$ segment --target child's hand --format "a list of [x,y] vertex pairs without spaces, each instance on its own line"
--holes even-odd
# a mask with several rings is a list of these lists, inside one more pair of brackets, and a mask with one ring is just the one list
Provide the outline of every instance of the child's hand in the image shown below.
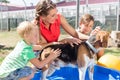
[[98,26],[93,30],[92,31],[90,34],[90,36],[95,35],[100,31],[100,26]]
[[59,55],[60,57],[61,50],[59,49],[55,49],[57,50],[52,49],[49,56],[52,60],[56,59]]

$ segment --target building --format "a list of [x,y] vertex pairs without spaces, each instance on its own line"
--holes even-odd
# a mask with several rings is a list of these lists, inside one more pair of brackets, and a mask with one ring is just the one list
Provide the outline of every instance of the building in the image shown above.
[[[119,4],[118,0],[80,0],[80,5],[79,9],[80,8],[79,16],[80,18],[83,14],[88,13],[94,16],[95,18],[95,20],[99,21],[105,25],[110,30],[116,30],[116,25],[117,27],[119,23],[118,19],[119,21],[119,8],[120,2]],[[35,12],[35,6],[24,7],[8,6],[10,5],[6,6],[4,4],[4,10],[0,10],[3,12],[0,15],[0,16],[2,19],[9,18],[21,18],[27,20],[25,19],[29,20],[32,20],[34,18]],[[58,11],[66,17],[68,18],[73,17],[75,17],[71,19],[75,19],[76,15],[76,10],[77,12],[76,5],[76,0],[57,0],[57,5]],[[2,7],[3,9],[3,4]],[[73,23],[75,23],[74,21]]]
[[21,21],[26,20],[32,20],[34,18],[35,12],[35,8],[34,10],[35,6],[30,6],[26,7],[13,5],[7,4],[2,4],[4,3],[0,4],[0,30],[10,30],[10,28],[13,29],[11,28],[16,28],[16,27]]

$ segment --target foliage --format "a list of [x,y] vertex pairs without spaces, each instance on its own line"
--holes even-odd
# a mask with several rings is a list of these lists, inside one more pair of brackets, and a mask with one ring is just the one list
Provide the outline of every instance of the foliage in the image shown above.
[[106,48],[105,50],[105,54],[110,54],[118,56],[120,56],[120,48]]
[[0,2],[5,3],[9,3],[9,1],[7,0],[0,0]]

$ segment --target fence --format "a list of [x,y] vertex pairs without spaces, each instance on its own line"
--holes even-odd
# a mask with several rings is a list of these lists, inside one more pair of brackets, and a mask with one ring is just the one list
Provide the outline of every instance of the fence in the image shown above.
[[5,19],[0,19],[1,23],[0,21],[0,28],[2,31],[6,30],[11,31],[9,30],[14,30],[17,26],[17,25],[25,19],[22,18],[3,18]]
[[[119,18],[120,20],[119,12],[120,8],[118,8],[118,2],[113,2],[115,3],[106,3],[102,5],[100,4],[88,4],[87,6],[85,5],[80,5],[79,19],[83,14],[84,14],[88,13],[94,16],[95,20],[94,28],[96,26],[103,26],[101,27],[110,31],[115,30],[116,30],[116,29],[118,25],[118,29],[120,32],[120,22]],[[25,10],[4,12],[0,13],[1,14],[0,17],[0,30],[6,30],[11,31],[9,30],[14,30],[19,23],[24,20],[26,19],[24,19],[25,17],[30,18],[27,20],[32,20],[34,18],[35,10],[36,9],[28,9],[27,11],[27,7],[25,12]],[[59,12],[65,16],[70,25],[72,25],[75,29],[76,23],[76,6],[74,5],[75,6],[71,6],[65,7],[67,6],[58,7],[58,12]],[[5,17],[2,17],[3,16]]]

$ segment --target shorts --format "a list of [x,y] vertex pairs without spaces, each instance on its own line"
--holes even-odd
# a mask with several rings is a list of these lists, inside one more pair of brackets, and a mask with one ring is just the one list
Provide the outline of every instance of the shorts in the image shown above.
[[38,58],[41,52],[42,51],[34,51],[35,56]]
[[21,78],[26,77],[32,74],[33,73],[33,69],[30,67],[26,66],[23,68],[21,68],[14,71],[9,74],[8,76],[4,78],[0,78],[0,80],[19,80]]

